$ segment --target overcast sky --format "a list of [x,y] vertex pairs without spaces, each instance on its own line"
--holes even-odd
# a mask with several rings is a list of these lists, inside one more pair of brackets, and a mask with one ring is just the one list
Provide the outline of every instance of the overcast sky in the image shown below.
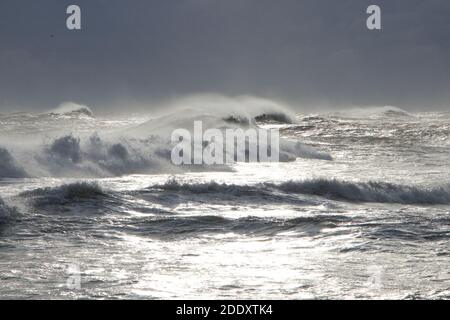
[[[72,101],[106,110],[128,103],[134,105],[186,94],[213,92],[229,95],[245,94],[277,99],[301,106],[333,106],[394,105],[407,109],[450,109],[450,1],[446,0],[326,0],[43,0],[0,0],[0,111],[49,109],[64,101]],[[66,27],[66,7],[77,3],[82,9],[82,31],[69,31]],[[369,4],[378,4],[382,10],[382,31],[369,31],[366,27],[366,10]]]

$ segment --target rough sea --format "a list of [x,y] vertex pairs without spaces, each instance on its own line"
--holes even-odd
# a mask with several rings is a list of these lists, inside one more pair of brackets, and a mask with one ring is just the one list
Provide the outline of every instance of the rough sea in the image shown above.
[[[355,109],[335,113],[288,114],[269,104],[266,109],[250,108],[253,112],[202,112],[197,109],[179,110],[155,117],[151,115],[122,117],[95,116],[89,108],[71,105],[43,114],[17,113],[0,115],[0,299],[51,299],[313,299],[450,299],[450,113],[410,113],[394,107]],[[238,162],[225,166],[173,166],[170,161],[170,133],[174,128],[189,127],[196,118],[212,127],[258,127],[280,129],[283,156],[280,162]]]

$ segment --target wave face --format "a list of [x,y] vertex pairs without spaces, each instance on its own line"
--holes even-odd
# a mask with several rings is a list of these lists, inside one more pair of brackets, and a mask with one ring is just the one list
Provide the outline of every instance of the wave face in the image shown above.
[[19,195],[21,197],[32,199],[33,204],[37,206],[56,205],[63,205],[91,200],[98,200],[108,196],[97,183],[92,182],[79,182],[77,183],[67,184],[56,187],[41,188],[24,192]]
[[28,176],[24,169],[23,169],[17,165],[15,161],[7,149],[0,147],[0,178],[23,178]]
[[336,180],[316,179],[312,180],[299,182],[291,181],[279,185],[265,184],[268,186],[274,187],[282,191],[321,196],[334,199],[357,202],[391,203],[412,204],[450,204],[450,185],[443,186],[432,188],[423,188],[415,186],[410,186],[400,185],[382,182],[348,182]]
[[290,181],[279,184],[269,183],[262,183],[254,185],[246,185],[220,184],[216,182],[202,183],[182,183],[175,180],[170,180],[166,184],[153,186],[152,189],[158,189],[183,193],[208,194],[225,194],[238,196],[251,194],[258,195],[262,198],[282,192],[287,195],[292,194],[298,194],[318,196],[340,201],[357,202],[388,203],[428,205],[450,204],[450,185],[431,188],[424,188],[413,186],[408,186],[379,182],[349,182],[336,180],[316,179],[301,181]]
[[414,116],[402,109],[394,106],[384,106],[382,107],[376,107],[356,108],[335,113],[336,116],[340,116],[350,118],[364,119],[365,118],[404,118],[402,117],[409,118]]
[[146,142],[139,142],[134,145],[125,140],[120,142],[114,141],[107,141],[95,134],[82,140],[80,138],[69,135],[56,139],[48,145],[44,147],[40,155],[36,157],[41,166],[45,166],[51,175],[62,176],[72,173],[73,176],[118,176],[126,174],[141,173],[149,173],[153,167],[152,156],[155,150],[147,147]]

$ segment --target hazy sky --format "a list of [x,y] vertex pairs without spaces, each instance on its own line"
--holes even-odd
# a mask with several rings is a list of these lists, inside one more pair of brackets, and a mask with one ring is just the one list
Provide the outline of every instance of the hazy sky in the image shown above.
[[[0,0],[0,112],[14,109],[43,110],[51,108],[64,101],[73,101],[105,110],[125,104],[136,105],[185,94],[213,92],[229,95],[247,94],[283,100],[301,106],[394,105],[408,109],[420,108],[448,109],[450,105],[450,0],[326,0],[73,0]],[[69,4],[78,4],[82,11],[82,31],[69,31],[66,27],[66,9]],[[371,4],[378,4],[382,10],[382,31],[369,31],[366,27],[366,8]]]

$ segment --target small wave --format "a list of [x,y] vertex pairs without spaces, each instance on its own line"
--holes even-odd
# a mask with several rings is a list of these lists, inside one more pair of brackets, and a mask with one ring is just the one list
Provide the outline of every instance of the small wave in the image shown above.
[[14,159],[11,155],[7,149],[0,147],[0,178],[23,178],[28,176],[24,169],[23,169],[16,164]]
[[298,156],[298,158],[323,160],[332,161],[333,157],[326,152],[320,151],[312,147],[307,145],[300,142],[291,141],[287,140],[280,140],[280,159],[283,159],[283,156],[288,155],[292,155],[291,157],[294,161]]
[[249,126],[254,124],[254,122],[253,120],[248,118],[249,117],[231,115],[230,116],[224,117],[223,120],[224,121],[228,124],[232,124],[244,126]]
[[258,195],[263,199],[266,195],[282,192],[286,194],[298,194],[319,196],[335,200],[354,202],[390,203],[409,204],[427,205],[450,204],[450,185],[431,188],[424,188],[416,186],[411,186],[399,185],[381,182],[349,182],[336,180],[318,179],[301,181],[290,181],[278,184],[272,183],[266,183],[250,185],[220,184],[216,182],[194,183],[181,183],[175,180],[170,180],[164,184],[151,187],[168,191],[198,193],[213,193],[230,194],[238,196],[247,194]]
[[26,198],[32,198],[35,205],[43,206],[46,205],[61,205],[89,200],[95,200],[107,197],[108,196],[98,184],[94,182],[76,182],[78,183],[67,184],[56,187],[41,188],[23,192],[18,196]]
[[393,106],[385,106],[381,107],[356,108],[344,111],[340,111],[334,114],[335,116],[340,117],[354,118],[358,119],[369,118],[391,118],[414,117],[410,113],[400,108]]
[[291,192],[321,196],[334,199],[356,202],[393,203],[412,204],[450,204],[450,185],[431,188],[426,188],[415,186],[400,185],[382,182],[349,182],[336,180],[318,179],[298,182],[294,181],[285,182],[279,185],[267,184],[265,185],[276,188],[285,192]]
[[214,193],[235,194],[236,196],[248,194],[261,194],[265,191],[257,186],[242,185],[219,183],[214,181],[201,183],[191,183],[179,181],[175,179],[170,179],[165,183],[152,186],[150,189],[160,189],[166,191],[177,191],[186,192],[199,194],[206,193]]
[[170,239],[182,237],[190,237],[193,235],[210,234],[224,234],[228,233],[237,234],[247,234],[263,236],[274,235],[286,231],[307,234],[310,236],[318,236],[323,228],[329,229],[337,227],[343,222],[348,221],[347,217],[331,215],[320,215],[313,217],[303,217],[291,219],[270,219],[254,217],[245,217],[236,219],[232,219],[219,216],[215,216],[201,215],[202,216],[174,217],[167,217],[155,219],[151,218],[134,220],[131,224],[127,225],[127,232],[131,232],[137,234],[152,237]]

